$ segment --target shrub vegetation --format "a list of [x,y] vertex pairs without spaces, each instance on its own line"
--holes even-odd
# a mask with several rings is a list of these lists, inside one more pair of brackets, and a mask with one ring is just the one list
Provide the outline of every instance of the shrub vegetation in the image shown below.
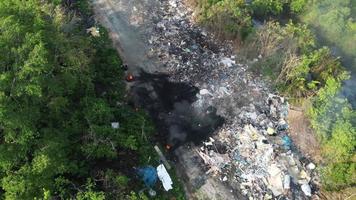
[[[141,164],[153,164],[156,160],[151,145],[142,137],[143,131],[148,137],[153,131],[152,124],[144,112],[134,110],[126,105],[126,101],[123,97],[125,92],[122,79],[121,61],[112,45],[104,28],[99,27],[100,37],[93,37],[86,33],[88,15],[91,11],[86,0],[77,1],[69,9],[61,6],[62,1],[14,0],[0,1],[0,163],[0,195],[2,199],[131,199],[137,199],[138,194],[132,192],[144,186],[133,180],[132,167]],[[177,184],[174,192],[168,195],[175,196],[182,195]],[[120,126],[116,129],[111,128],[111,122],[119,122]],[[157,198],[169,198],[159,194]],[[78,20],[78,14],[83,18]]]

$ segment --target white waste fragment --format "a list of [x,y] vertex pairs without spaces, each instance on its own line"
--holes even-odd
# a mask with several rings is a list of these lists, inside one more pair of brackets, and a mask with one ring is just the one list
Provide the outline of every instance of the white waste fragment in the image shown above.
[[269,166],[268,171],[268,172],[270,176],[268,179],[269,184],[268,186],[269,188],[275,196],[278,196],[282,194],[283,192],[282,172],[277,166],[278,165],[274,164],[273,164]]
[[119,122],[113,122],[112,121],[111,126],[113,129],[118,129],[120,127]]
[[229,93],[226,87],[219,87],[219,91],[218,89],[220,95],[222,96],[225,95],[231,95],[230,91]]
[[100,35],[99,28],[95,27],[90,27],[92,28],[89,28],[86,30],[88,34],[89,33],[94,37],[100,37]]
[[222,180],[224,182],[228,180],[226,176],[224,176]]
[[311,179],[310,177],[305,170],[302,170],[299,175],[300,179],[304,179],[308,181]]
[[169,4],[173,7],[177,7],[177,2],[175,0],[171,0],[170,2],[169,0]]
[[150,190],[148,192],[151,197],[157,196],[155,195],[158,193],[155,193],[157,192],[152,189],[148,189]]
[[204,89],[200,90],[199,94],[202,95],[212,95],[207,89]]
[[316,166],[314,163],[309,163],[307,166],[307,169],[312,170],[313,170],[317,167]]
[[222,58],[221,63],[227,67],[230,67],[236,64],[236,62],[230,58]]
[[166,191],[170,191],[168,190],[172,189],[172,185],[173,183],[170,176],[167,171],[163,164],[160,164],[157,168],[157,173],[158,177],[162,183],[163,186]]
[[203,142],[205,146],[212,146],[213,145],[213,141],[214,142],[216,141],[211,137],[209,137],[209,142]]
[[267,132],[269,135],[273,135],[275,132],[275,130],[273,128],[269,127],[267,128]]
[[257,116],[256,112],[251,112],[253,113],[247,113],[247,117],[254,121],[256,121]]
[[272,195],[268,194],[265,194],[264,199],[265,200],[269,200],[273,199]]
[[284,178],[284,189],[288,190],[289,188],[290,190],[290,183],[291,177],[289,175],[285,175]]
[[310,197],[311,195],[311,189],[309,185],[308,184],[304,184],[300,186],[302,187],[301,188],[305,195]]

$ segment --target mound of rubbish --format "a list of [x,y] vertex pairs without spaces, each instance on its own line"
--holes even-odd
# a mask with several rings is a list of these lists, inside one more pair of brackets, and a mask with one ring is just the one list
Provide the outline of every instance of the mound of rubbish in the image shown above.
[[[152,35],[148,41],[151,46],[152,54],[156,54],[165,65],[171,80],[178,82],[189,82],[201,90],[196,94],[197,98],[192,107],[197,110],[207,110],[212,106],[217,109],[217,114],[227,119],[222,128],[218,129],[212,137],[201,145],[196,152],[204,163],[202,169],[207,167],[206,174],[217,178],[223,182],[239,189],[245,196],[251,199],[270,199],[283,196],[292,199],[306,199],[316,194],[319,182],[315,169],[315,165],[299,154],[288,134],[288,124],[286,120],[289,107],[288,102],[282,97],[271,92],[267,83],[247,71],[249,63],[239,63],[233,52],[232,44],[228,41],[219,44],[214,37],[192,22],[191,18],[192,13],[181,1],[175,0],[164,1],[158,16],[156,16],[157,24]],[[251,61],[251,63],[261,58],[261,56]]]

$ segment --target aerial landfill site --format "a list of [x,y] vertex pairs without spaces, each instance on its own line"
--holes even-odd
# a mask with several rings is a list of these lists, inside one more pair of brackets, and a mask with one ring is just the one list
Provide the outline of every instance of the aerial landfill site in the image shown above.
[[[287,120],[288,112],[290,108],[286,99],[269,89],[269,84],[247,70],[250,65],[263,57],[259,56],[252,60],[246,61],[239,60],[233,50],[231,42],[227,41],[219,43],[214,36],[194,23],[194,14],[182,0],[158,1],[158,10],[153,10],[149,13],[144,13],[152,22],[153,28],[147,29],[145,35],[145,40],[149,48],[148,56],[157,57],[164,67],[163,72],[169,75],[170,82],[186,82],[199,89],[195,102],[191,104],[191,109],[198,113],[208,113],[211,107],[216,109],[216,114],[224,118],[224,124],[218,128],[201,144],[186,143],[174,150],[178,159],[177,168],[185,184],[189,199],[300,199],[318,199],[319,178],[317,172],[317,166],[306,157],[300,154],[288,135],[289,128]],[[138,8],[133,7],[134,12]]]
[[[318,178],[315,170],[316,166],[297,152],[288,134],[288,125],[286,119],[289,107],[288,102],[282,97],[268,90],[266,84],[257,77],[247,74],[248,64],[239,63],[232,52],[231,44],[216,44],[212,36],[192,23],[191,20],[192,14],[181,1],[170,0],[163,2],[161,20],[156,24],[154,36],[149,39],[153,52],[165,61],[172,80],[188,82],[201,89],[197,95],[197,101],[192,105],[196,110],[203,109],[213,106],[217,109],[217,114],[223,116],[226,120],[225,124],[217,130],[215,134],[202,144],[194,149],[196,153],[195,157],[201,157],[201,168],[206,170],[204,176],[210,176],[237,190],[250,199],[271,199],[279,197],[290,199],[305,199],[314,196],[318,183]],[[200,186],[205,185],[196,180],[202,177],[191,174],[191,182]],[[257,58],[249,62],[256,62]]]

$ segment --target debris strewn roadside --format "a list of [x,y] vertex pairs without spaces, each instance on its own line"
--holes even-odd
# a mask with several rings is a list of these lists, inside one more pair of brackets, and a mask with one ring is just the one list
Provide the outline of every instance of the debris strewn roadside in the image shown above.
[[156,16],[157,23],[153,30],[154,34],[148,39],[152,54],[157,55],[165,64],[166,70],[170,75],[172,81],[181,82],[188,82],[201,89],[197,96],[197,100],[193,105],[196,110],[207,110],[212,106],[216,108],[218,114],[224,117],[227,121],[223,127],[217,131],[215,135],[201,145],[197,153],[208,168],[205,173],[210,176],[214,176],[221,181],[231,185],[239,185],[239,190],[250,199],[270,199],[283,196],[290,199],[304,199],[317,194],[318,178],[315,165],[304,158],[297,152],[288,134],[288,125],[286,121],[289,106],[287,101],[282,97],[271,92],[266,84],[257,77],[251,75],[247,72],[248,64],[244,63],[238,63],[232,51],[232,46],[228,41],[223,44],[217,44],[213,36],[192,23],[189,19],[192,13],[181,1],[175,0],[164,1],[159,14],[163,16]]

